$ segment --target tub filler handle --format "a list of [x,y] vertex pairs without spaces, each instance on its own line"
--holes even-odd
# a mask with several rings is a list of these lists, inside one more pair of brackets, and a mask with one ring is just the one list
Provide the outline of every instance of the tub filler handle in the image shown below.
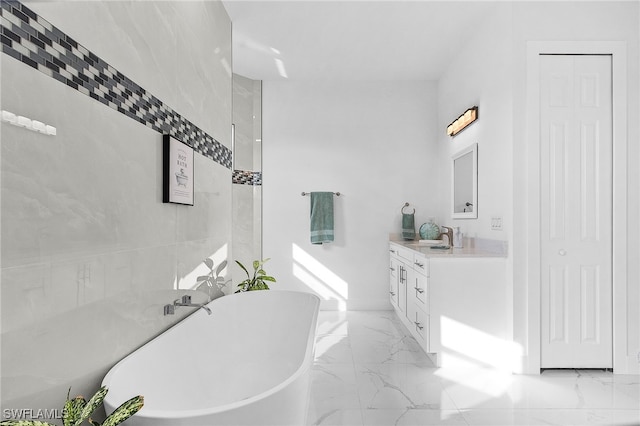
[[175,306],[172,304],[167,304],[165,305],[164,306],[164,315],[171,315],[175,314]]

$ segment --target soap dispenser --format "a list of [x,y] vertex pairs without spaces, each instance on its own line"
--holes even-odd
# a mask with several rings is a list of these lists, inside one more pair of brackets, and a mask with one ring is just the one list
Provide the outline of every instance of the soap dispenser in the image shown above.
[[463,234],[460,230],[460,227],[456,227],[454,228],[453,239],[453,247],[456,248],[462,248],[463,246]]

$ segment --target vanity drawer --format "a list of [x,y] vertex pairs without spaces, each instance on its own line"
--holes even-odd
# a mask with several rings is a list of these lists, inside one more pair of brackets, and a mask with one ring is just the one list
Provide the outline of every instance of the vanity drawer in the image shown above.
[[396,256],[405,261],[408,261],[411,265],[413,262],[414,255],[412,250],[408,248],[397,245],[392,243],[390,246],[390,254]]
[[419,253],[414,252],[412,260],[413,267],[416,271],[425,275],[425,276],[429,276],[429,259],[423,255]]

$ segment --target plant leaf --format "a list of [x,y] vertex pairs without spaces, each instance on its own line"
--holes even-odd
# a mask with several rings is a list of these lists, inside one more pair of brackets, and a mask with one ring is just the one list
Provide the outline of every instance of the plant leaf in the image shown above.
[[204,262],[209,269],[213,270],[214,263],[210,258],[206,258],[205,257]]
[[196,282],[198,283],[202,282],[209,281],[210,277],[208,276],[200,276],[196,278]]
[[235,262],[242,268],[247,275],[248,278],[250,278],[249,272],[248,271],[243,264],[236,260]]
[[78,396],[71,400],[69,398],[65,403],[63,414],[63,426],[72,426],[76,425],[81,418],[81,413],[86,405],[86,400],[82,396]]
[[254,260],[253,263],[253,269],[256,270],[261,267],[261,262],[257,260]]
[[114,426],[120,424],[140,410],[144,404],[144,400],[143,396],[135,396],[122,404],[110,415],[106,418],[102,425],[103,426]]
[[103,386],[93,395],[83,408],[78,418],[75,423],[75,426],[79,426],[84,420],[88,419],[91,415],[102,403],[109,389]]
[[32,420],[6,420],[0,422],[0,426],[55,426],[50,423]]
[[270,276],[267,276],[265,275],[261,277],[260,278],[265,281],[276,282],[276,279],[274,277]]

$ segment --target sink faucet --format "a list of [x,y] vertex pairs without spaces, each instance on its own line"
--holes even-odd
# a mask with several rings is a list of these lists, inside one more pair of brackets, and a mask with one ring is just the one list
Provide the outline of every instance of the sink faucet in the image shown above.
[[173,314],[175,307],[183,306],[188,307],[195,307],[204,309],[210,316],[212,313],[211,309],[205,303],[201,304],[195,304],[191,303],[191,296],[187,295],[183,295],[181,299],[176,299],[172,305],[165,305],[164,310],[164,314],[167,315]]
[[453,229],[450,227],[442,226],[441,228],[446,230],[445,232],[441,232],[437,239],[441,239],[442,235],[446,235],[448,239],[448,245],[450,245],[450,247],[453,243]]

